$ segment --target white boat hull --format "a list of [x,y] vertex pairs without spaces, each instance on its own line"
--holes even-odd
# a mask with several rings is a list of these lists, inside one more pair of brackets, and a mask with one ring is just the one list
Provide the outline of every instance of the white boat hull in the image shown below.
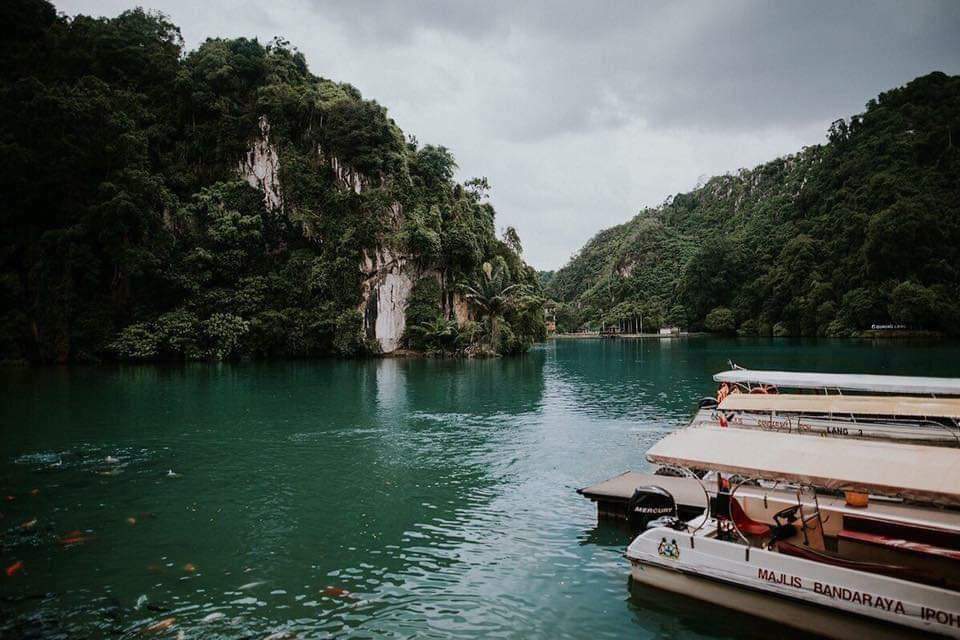
[[[862,625],[888,627],[899,638],[908,630],[960,638],[960,593],[945,589],[784,555],[779,553],[663,528],[647,530],[633,541],[627,551],[634,579],[643,583],[692,596],[744,612],[837,638],[874,637],[856,630]],[[817,629],[810,629],[814,617],[820,618]],[[819,610],[820,616],[811,616],[810,610]]]
[[756,591],[670,569],[634,562],[631,571],[632,578],[635,582],[713,604],[799,629],[815,635],[840,640],[858,639],[863,640],[901,640],[905,638],[930,638],[929,633],[905,628],[784,598],[771,597],[769,593]]

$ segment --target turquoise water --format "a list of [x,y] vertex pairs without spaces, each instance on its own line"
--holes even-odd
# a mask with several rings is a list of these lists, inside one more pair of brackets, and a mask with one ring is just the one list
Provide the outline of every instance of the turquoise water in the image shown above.
[[[0,517],[2,568],[24,563],[11,577],[0,571],[0,637],[97,637],[272,638],[372,637],[765,638],[784,635],[775,627],[725,610],[629,585],[625,531],[597,523],[594,506],[574,490],[628,469],[643,469],[645,448],[688,419],[698,398],[713,391],[709,376],[733,360],[745,366],[959,376],[960,346],[951,343],[817,342],[693,338],[679,341],[560,340],[541,346],[522,358],[487,361],[384,360],[0,370],[2,450]],[[155,633],[144,629],[159,620],[170,626]]]

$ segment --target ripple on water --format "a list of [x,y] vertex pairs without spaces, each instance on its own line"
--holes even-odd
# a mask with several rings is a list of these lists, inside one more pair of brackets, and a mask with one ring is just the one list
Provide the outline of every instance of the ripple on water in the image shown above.
[[[543,347],[520,359],[484,362],[322,362],[121,369],[96,375],[59,372],[47,385],[37,371],[37,402],[5,404],[4,424],[31,425],[4,435],[2,493],[14,499],[0,503],[3,554],[24,568],[0,585],[0,637],[134,637],[147,628],[174,617],[167,636],[207,639],[279,636],[370,638],[494,636],[569,638],[737,637],[747,626],[740,617],[664,594],[638,596],[628,588],[627,532],[595,522],[595,507],[573,489],[642,465],[645,448],[686,419],[699,396],[710,390],[709,373],[748,348],[749,364],[789,366],[796,349],[784,343],[769,353],[771,343],[730,341],[709,350],[678,342],[669,347],[594,342]],[[883,349],[881,365],[890,372],[917,373],[930,368],[931,351],[918,358],[893,346]],[[832,363],[836,348],[816,349],[793,363]],[[92,536],[85,544],[61,545],[56,540],[74,529]],[[43,411],[47,400],[73,409],[65,426],[62,411]],[[876,365],[877,351],[866,349],[856,358]],[[960,361],[951,347],[936,356]],[[123,470],[116,476],[95,475],[114,466]],[[180,478],[164,477],[171,467]]]

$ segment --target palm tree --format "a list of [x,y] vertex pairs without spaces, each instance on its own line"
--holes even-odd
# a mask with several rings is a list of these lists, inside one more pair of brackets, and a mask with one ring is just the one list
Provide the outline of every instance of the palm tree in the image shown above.
[[411,327],[411,331],[421,337],[425,345],[432,350],[439,350],[442,356],[446,355],[448,347],[451,351],[456,351],[456,346],[459,336],[456,321],[448,320],[438,315],[433,321],[423,322]]
[[472,285],[463,285],[463,290],[466,298],[482,312],[480,313],[490,319],[490,333],[491,347],[496,351],[499,341],[500,321],[508,310],[512,308],[515,302],[515,297],[521,288],[521,284],[509,284],[509,272],[500,264],[495,271],[489,262],[484,262],[483,267],[483,276]]

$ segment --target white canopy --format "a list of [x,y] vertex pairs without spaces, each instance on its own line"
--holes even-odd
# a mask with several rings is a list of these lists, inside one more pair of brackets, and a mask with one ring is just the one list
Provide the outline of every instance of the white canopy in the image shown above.
[[761,394],[734,393],[728,396],[718,405],[721,410],[730,411],[801,413],[818,413],[836,415],[887,416],[960,419],[960,398],[934,398],[903,396],[894,396]]
[[931,395],[951,395],[960,396],[960,378],[921,377],[863,374],[845,374],[736,369],[715,374],[713,379],[718,382],[773,385],[784,388],[809,389],[835,389],[879,393],[897,393]]
[[647,459],[654,463],[739,474],[748,477],[803,484],[835,490],[847,490],[895,496],[931,503],[960,506],[960,449],[872,441],[807,437],[764,431],[708,427],[700,426],[678,430],[662,439],[647,452]]

